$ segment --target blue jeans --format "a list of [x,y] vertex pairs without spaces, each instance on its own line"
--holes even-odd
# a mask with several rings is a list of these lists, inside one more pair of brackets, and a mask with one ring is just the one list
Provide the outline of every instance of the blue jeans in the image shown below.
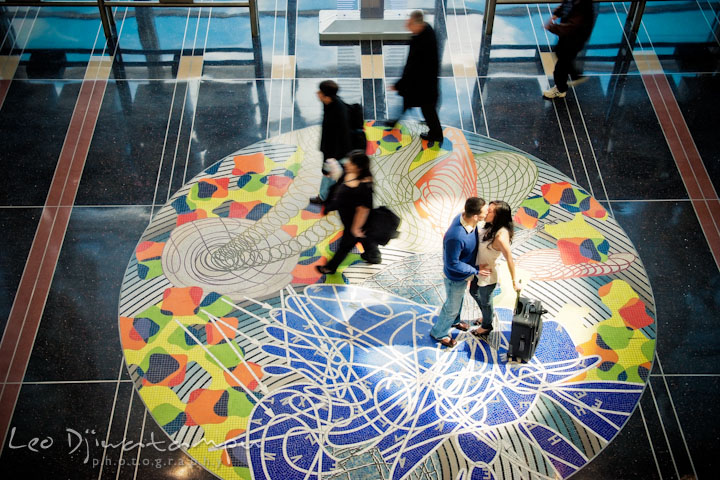
[[449,332],[452,325],[460,321],[460,315],[462,308],[464,296],[467,286],[467,280],[458,281],[454,281],[444,277],[444,282],[446,293],[446,299],[442,307],[433,327],[429,334],[434,338],[440,340],[445,337],[449,336]]
[[[319,189],[318,197],[323,201],[328,200],[328,197],[331,187],[337,183],[337,181],[328,176],[323,174],[321,179],[321,183]],[[347,160],[345,158],[337,160],[339,164],[344,167]]]
[[491,330],[493,321],[493,306],[492,297],[497,284],[493,284],[485,286],[478,286],[477,277],[475,277],[471,283],[470,288],[470,293],[471,295],[478,305],[482,314],[482,328]]
[[318,196],[322,201],[327,200],[328,195],[331,187],[336,183],[333,179],[328,176],[322,175]]

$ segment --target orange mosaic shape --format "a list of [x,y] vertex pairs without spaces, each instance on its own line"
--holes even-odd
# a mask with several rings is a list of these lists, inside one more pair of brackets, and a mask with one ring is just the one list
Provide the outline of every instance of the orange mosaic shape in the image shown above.
[[223,390],[197,389],[191,393],[185,411],[187,417],[186,421],[186,425],[190,426],[212,424],[218,424],[226,421],[227,417],[215,414],[215,407],[221,399],[224,394],[228,394]]
[[119,325],[121,341],[123,348],[133,350],[140,350],[147,345],[146,341],[138,334],[133,325],[134,318],[126,317],[119,317]]
[[233,157],[234,167],[232,171],[232,175],[242,175],[246,173],[261,173],[265,171],[265,155],[261,152],[257,152],[257,153],[245,155],[238,155]]
[[589,205],[585,211],[581,212],[586,216],[599,219],[605,219],[608,217],[608,213],[606,209],[593,197],[589,197]]
[[136,257],[138,261],[142,262],[150,259],[159,258],[162,256],[162,252],[166,242],[158,242],[146,241],[139,244],[136,249]]
[[[225,442],[227,442],[236,438],[237,438],[247,430],[243,429],[233,429],[228,431],[228,432],[225,436]],[[222,452],[221,460],[223,465],[227,467],[233,467],[231,456],[230,458],[229,448],[225,448]]]
[[207,323],[205,327],[207,338],[207,343],[210,345],[215,345],[223,341],[224,341],[223,332],[226,338],[232,339],[235,337],[238,324],[238,319],[234,317],[223,317],[219,319],[223,322],[215,322]]
[[210,178],[206,178],[199,180],[197,185],[198,191],[201,187],[201,184],[207,184],[216,187],[216,188],[212,193],[210,198],[225,198],[228,196],[229,178],[225,177],[226,178],[220,178],[214,179]]
[[619,358],[617,353],[603,342],[596,332],[593,334],[590,340],[576,347],[577,351],[582,354],[588,356],[597,355],[601,357],[602,363],[607,362],[617,363]]
[[198,287],[173,287],[165,290],[161,304],[161,312],[166,315],[181,316],[186,316],[195,315],[198,311],[203,293],[202,288]]
[[574,213],[579,212],[586,216],[603,220],[607,218],[608,214],[606,210],[587,192],[579,188],[572,186],[568,181],[546,184],[541,187],[543,198],[550,204],[558,204],[566,210]]
[[[225,372],[223,372],[225,380],[230,387],[240,387],[243,385],[250,390],[254,390],[259,385],[255,377],[261,379],[263,375],[262,367],[256,363],[241,361],[233,368],[229,369],[232,374],[232,376]],[[250,370],[250,368],[255,375],[254,378]],[[238,383],[239,380],[241,384]]]
[[568,182],[558,182],[556,183],[542,185],[541,189],[543,197],[548,203],[553,204],[557,204],[561,201],[564,191],[569,188],[571,189],[572,185]]
[[526,228],[531,229],[536,227],[538,223],[538,218],[528,215],[524,209],[520,208],[517,212],[513,218],[513,221],[517,224],[521,225]]
[[562,238],[557,241],[557,247],[560,253],[562,262],[566,265],[570,265],[586,263],[600,263],[606,261],[608,258],[607,254],[609,249],[609,243],[604,239],[596,239],[580,237],[581,238]]

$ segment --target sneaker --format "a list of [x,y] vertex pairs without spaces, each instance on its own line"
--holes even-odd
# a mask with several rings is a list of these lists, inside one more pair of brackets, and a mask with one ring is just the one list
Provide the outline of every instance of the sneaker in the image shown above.
[[382,263],[382,260],[380,255],[372,256],[367,255],[366,253],[362,253],[360,256],[362,260],[363,260],[368,263],[373,264],[378,264]]
[[586,76],[581,76],[575,79],[571,79],[568,83],[568,86],[573,87],[581,84],[585,82],[590,78]]
[[389,127],[394,129],[399,123],[400,119],[399,118],[397,119],[392,119],[376,120],[375,124],[378,126]]
[[543,91],[543,97],[548,99],[557,98],[562,98],[566,96],[566,92],[560,92],[556,86],[553,86],[551,89]]
[[316,265],[315,268],[319,273],[326,275],[331,275],[335,273],[335,270],[332,270],[328,267],[324,265],[320,266]]

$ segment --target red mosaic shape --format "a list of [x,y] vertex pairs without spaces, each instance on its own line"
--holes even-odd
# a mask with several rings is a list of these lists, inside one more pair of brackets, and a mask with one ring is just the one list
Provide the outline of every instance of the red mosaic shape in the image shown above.
[[322,257],[321,258],[309,265],[297,264],[294,268],[291,273],[293,277],[293,283],[305,283],[310,284],[315,283],[323,276],[315,268],[315,266],[324,264],[325,262],[321,263]]
[[268,196],[275,197],[279,197],[285,194],[290,184],[292,183],[293,179],[289,177],[278,175],[268,177],[267,182],[268,187],[266,192]]
[[207,213],[203,210],[195,210],[195,211],[183,214],[179,214],[177,218],[177,226],[180,226],[186,223],[201,219],[207,218]]
[[158,258],[161,258],[165,242],[158,242],[146,241],[139,244],[136,249],[136,258],[140,262]]
[[250,211],[262,202],[255,200],[256,201],[240,202],[234,202],[230,204],[229,215],[228,213],[229,218],[246,218]]
[[645,304],[638,298],[632,298],[622,307],[618,311],[624,322],[629,327],[635,329],[640,329],[652,324],[653,320],[647,313]]
[[572,265],[584,263],[599,263],[595,260],[587,257],[582,254],[580,249],[581,245],[587,238],[565,238],[557,241],[557,247],[560,253],[563,264],[568,265]]

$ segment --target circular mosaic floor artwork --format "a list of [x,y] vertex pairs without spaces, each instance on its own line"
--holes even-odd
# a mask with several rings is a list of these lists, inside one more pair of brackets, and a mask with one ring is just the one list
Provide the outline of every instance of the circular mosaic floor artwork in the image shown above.
[[[506,144],[448,127],[442,145],[421,141],[419,124],[408,123],[394,130],[367,122],[366,129],[375,182],[375,203],[386,205],[402,217],[401,236],[383,249],[383,264],[369,266],[354,250],[334,276],[320,276],[313,267],[325,263],[339,241],[341,225],[335,213],[325,216],[307,199],[316,194],[320,179],[319,127],[302,129],[255,144],[226,157],[190,181],[152,219],[129,262],[120,294],[119,327],[124,355],[134,384],[156,423],[195,460],[222,479],[544,479],[568,477],[592,460],[622,428],[641,398],[654,355],[656,327],[652,294],[645,270],[631,242],[601,204],[554,168]],[[514,297],[506,266],[500,266],[500,285],[495,294],[496,329],[486,342],[460,332],[456,349],[441,349],[428,335],[443,297],[441,255],[443,233],[468,196],[507,200],[513,208],[517,229],[512,251],[528,297],[541,299],[548,312],[535,357],[527,364],[508,363],[506,356]],[[467,301],[463,316],[471,320],[479,315],[473,301]]]

